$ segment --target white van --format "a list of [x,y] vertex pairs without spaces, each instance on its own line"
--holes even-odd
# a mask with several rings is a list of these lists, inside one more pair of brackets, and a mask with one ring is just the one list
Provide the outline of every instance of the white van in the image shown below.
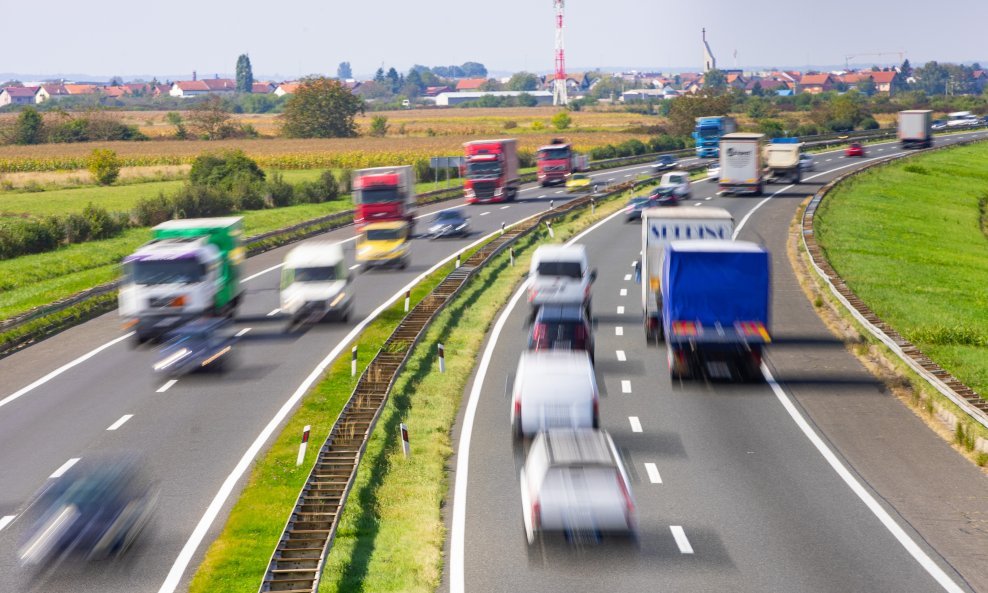
[[347,320],[353,304],[350,284],[352,280],[341,245],[335,243],[321,242],[310,242],[295,247],[286,255],[281,276],[280,307],[283,314],[290,316],[293,322],[318,322],[331,313],[343,322]]
[[541,305],[560,305],[583,304],[589,315],[591,299],[591,286],[596,277],[596,271],[590,269],[585,246],[577,244],[568,246],[558,245],[545,245],[538,247],[532,257],[529,274],[530,282],[528,293],[528,300],[534,314]]
[[537,434],[541,430],[558,427],[571,428],[597,428],[599,424],[599,397],[593,364],[587,351],[576,351],[549,350],[524,352],[520,357],[514,381],[510,417],[513,435],[517,439]]

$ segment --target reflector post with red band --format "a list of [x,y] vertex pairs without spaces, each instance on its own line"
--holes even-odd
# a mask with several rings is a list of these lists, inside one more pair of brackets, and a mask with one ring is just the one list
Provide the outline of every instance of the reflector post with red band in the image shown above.
[[307,445],[309,438],[311,427],[310,425],[305,425],[303,432],[302,441],[301,441],[296,463],[297,467],[302,464],[306,453]]
[[410,306],[410,290],[407,290],[405,294],[404,307],[404,312],[409,312]]
[[410,458],[410,447],[408,431],[407,425],[401,422],[400,427],[400,432],[401,436],[403,453],[406,458]]
[[445,351],[443,343],[438,343],[438,352],[439,368],[441,373],[445,373]]

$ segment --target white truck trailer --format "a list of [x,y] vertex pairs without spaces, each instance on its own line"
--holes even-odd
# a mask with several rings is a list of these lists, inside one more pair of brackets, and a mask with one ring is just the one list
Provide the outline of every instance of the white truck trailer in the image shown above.
[[720,151],[720,171],[719,188],[724,193],[737,194],[750,193],[761,196],[764,188],[763,169],[763,146],[765,138],[765,134],[741,133],[726,134],[721,138]]
[[933,145],[932,134],[932,110],[906,110],[898,112],[898,123],[897,130],[902,149],[915,148],[928,148]]

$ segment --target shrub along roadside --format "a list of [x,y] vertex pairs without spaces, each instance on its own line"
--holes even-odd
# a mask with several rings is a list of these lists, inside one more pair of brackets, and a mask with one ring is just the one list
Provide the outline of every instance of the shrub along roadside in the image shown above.
[[[355,383],[350,379],[349,362],[345,357],[335,362],[330,372],[304,400],[298,413],[292,418],[267,454],[258,462],[220,537],[212,544],[189,589],[194,593],[213,590],[255,592],[287,517],[307,474],[293,467],[300,432],[303,425],[312,424],[312,441],[323,443]],[[445,410],[436,433],[427,428],[416,428],[422,436],[421,464],[416,471],[425,471],[428,476],[418,476],[415,481],[433,493],[412,492],[407,503],[422,505],[415,510],[416,516],[430,515],[413,547],[402,549],[403,541],[373,539],[377,526],[364,530],[367,519],[378,521],[375,509],[364,505],[365,496],[377,500],[376,488],[380,486],[367,472],[380,476],[382,465],[386,468],[393,449],[394,414],[408,404],[421,376],[407,369],[397,380],[403,391],[395,391],[370,442],[340,528],[330,562],[339,567],[326,570],[324,583],[349,571],[348,583],[359,582],[368,550],[380,550],[373,561],[390,564],[391,573],[380,581],[364,580],[363,590],[425,590],[421,582],[431,583],[430,592],[438,581],[440,553],[443,537],[438,504],[445,492],[443,462],[449,455],[449,447],[431,442],[436,438],[448,440],[449,426],[459,401],[445,392],[434,401]],[[470,303],[494,286],[493,280],[509,273],[518,274],[526,268],[520,261],[514,268],[506,267],[507,255],[502,255],[476,277],[439,317],[437,328],[453,328],[452,320],[489,318],[505,300],[485,301],[485,308],[475,307],[465,314],[464,303]],[[599,207],[595,218],[585,212],[576,223],[559,221],[553,225],[558,238],[621,206],[619,198]],[[469,348],[456,345],[457,361],[443,378],[451,384],[471,371]],[[428,370],[434,346],[433,329],[423,346],[414,352],[408,368]],[[380,333],[373,353],[368,350],[367,332],[360,337],[361,370],[388,336],[390,330]],[[480,341],[487,322],[477,321],[470,331]],[[538,241],[526,237],[515,249],[530,247]],[[309,450],[309,466],[318,452],[318,446]],[[447,264],[435,284],[452,269]],[[389,317],[392,330],[401,316]],[[511,288],[517,277],[499,284]],[[413,304],[427,293],[413,293]],[[384,316],[367,327],[377,329]],[[399,309],[400,303],[389,310],[388,316]],[[340,590],[353,590],[343,583]],[[352,513],[370,512],[369,517]],[[366,557],[358,557],[357,546]],[[384,584],[398,580],[399,586]],[[437,413],[423,405],[430,415]]]

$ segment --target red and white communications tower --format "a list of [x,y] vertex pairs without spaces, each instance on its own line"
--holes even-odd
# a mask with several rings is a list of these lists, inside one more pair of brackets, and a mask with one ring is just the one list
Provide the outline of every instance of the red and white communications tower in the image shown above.
[[555,15],[555,76],[553,84],[553,105],[567,105],[568,101],[566,80],[564,44],[563,34],[564,12],[564,0],[553,0]]

